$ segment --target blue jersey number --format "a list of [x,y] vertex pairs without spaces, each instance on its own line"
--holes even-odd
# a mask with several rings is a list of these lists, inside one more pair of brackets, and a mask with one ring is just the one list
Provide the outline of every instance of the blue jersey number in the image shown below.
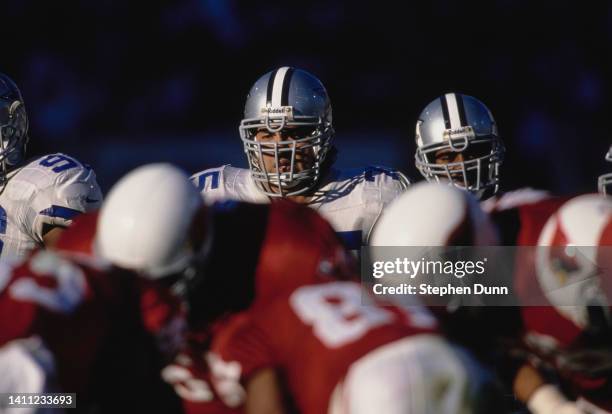
[[[0,235],[2,235],[6,233],[7,223],[8,220],[7,215],[5,209],[0,206]],[[4,243],[1,239],[0,241],[0,256],[2,253]]]
[[78,166],[78,163],[74,160],[68,157],[57,154],[53,154],[55,155],[50,155],[42,159],[39,164],[46,167],[54,167],[51,171],[58,173]]
[[219,184],[219,177],[220,171],[210,171],[202,174],[196,177],[197,181],[196,185],[200,191],[203,191],[206,185],[207,179],[209,176],[211,181],[210,190],[218,188]]

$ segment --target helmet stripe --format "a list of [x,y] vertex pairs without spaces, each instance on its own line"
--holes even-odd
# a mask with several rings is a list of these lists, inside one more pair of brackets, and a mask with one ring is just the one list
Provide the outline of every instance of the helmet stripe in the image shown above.
[[441,95],[443,96],[440,96],[440,102],[441,106],[446,129],[450,129],[451,128],[449,116],[449,112],[447,103],[447,99],[445,95]]
[[273,87],[276,75],[278,71],[278,69],[274,69],[276,70],[272,71],[268,80],[267,88],[266,101],[267,104],[271,104],[272,100],[272,95]]
[[291,83],[291,79],[295,70],[294,68],[289,68],[286,73],[282,88],[281,101],[281,106],[288,106],[289,104],[289,92]]
[[452,93],[449,93],[445,95],[448,107],[448,111],[450,123],[450,129],[455,129],[460,127],[461,125],[457,100],[456,94]]
[[457,103],[458,112],[461,126],[468,126],[466,113],[465,110],[463,96],[462,94],[454,94],[456,99]]
[[274,79],[272,90],[272,99],[271,101],[272,107],[281,107],[282,92],[287,72],[291,68],[287,67],[282,67],[277,70],[276,75]]

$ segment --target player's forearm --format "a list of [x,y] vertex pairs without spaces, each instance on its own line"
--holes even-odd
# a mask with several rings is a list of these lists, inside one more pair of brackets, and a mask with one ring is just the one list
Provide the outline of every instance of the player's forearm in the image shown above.
[[283,404],[282,395],[278,383],[276,373],[273,369],[265,369],[259,371],[251,376],[246,387],[247,393],[247,397],[245,407],[245,414],[285,414],[285,409]]
[[526,404],[532,414],[581,414],[582,412],[574,402],[568,400],[554,385],[548,384],[537,370],[529,364],[524,364],[517,372],[513,385],[515,396],[522,402]]
[[517,399],[518,399],[525,404],[537,389],[546,383],[544,379],[536,369],[529,364],[525,364],[517,370],[514,380],[513,387],[514,393]]

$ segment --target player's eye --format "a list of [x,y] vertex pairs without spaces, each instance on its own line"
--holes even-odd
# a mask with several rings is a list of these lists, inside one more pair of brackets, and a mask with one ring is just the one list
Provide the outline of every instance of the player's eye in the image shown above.
[[297,139],[304,138],[308,137],[314,134],[316,130],[316,127],[308,126],[301,126],[291,130],[292,135]]
[[270,132],[266,129],[264,130],[258,130],[255,135],[256,139],[262,141],[271,140],[274,138],[275,134]]

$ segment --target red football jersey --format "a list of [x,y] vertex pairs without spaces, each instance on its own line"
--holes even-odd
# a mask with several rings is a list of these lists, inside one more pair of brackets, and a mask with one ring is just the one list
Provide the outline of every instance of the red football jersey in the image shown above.
[[[238,321],[245,309],[257,309],[275,301],[277,297],[284,297],[297,287],[325,280],[357,279],[355,264],[330,225],[309,207],[282,200],[266,205],[257,205],[235,202],[223,203],[212,209],[215,233],[204,275],[205,280],[200,289],[190,292],[190,305],[193,321],[203,322],[203,326],[209,326],[214,341],[228,329]],[[217,381],[211,393],[197,391],[191,401],[185,400],[185,406],[191,412],[199,413],[214,412],[219,407],[214,398],[217,394],[223,396],[227,406],[239,411],[244,395],[236,376],[231,375],[229,380],[219,380],[225,369],[218,359],[199,360],[191,357],[181,359],[189,362],[187,367],[176,363],[165,372],[177,373],[181,379],[177,384],[184,398],[191,395],[183,378],[194,378],[187,381],[192,388],[203,390],[209,381],[209,367]],[[229,313],[233,315],[229,320],[234,321],[229,325],[218,320]],[[239,259],[228,261],[228,252],[236,253]],[[191,348],[190,355],[198,352]],[[206,353],[201,351],[200,359]]]
[[261,368],[276,368],[287,387],[300,413],[321,413],[327,411],[331,394],[336,386],[342,379],[353,362],[379,347],[408,336],[435,332],[435,319],[422,308],[414,308],[411,312],[394,307],[384,307],[369,303],[359,284],[353,282],[329,281],[303,285],[292,291],[284,293],[265,303],[259,302],[247,311],[229,317],[216,332],[207,359],[213,375],[213,385],[225,403],[231,406],[238,406],[243,402],[244,392],[241,384]]
[[87,375],[93,364],[103,338],[111,328],[111,315],[118,309],[124,306],[126,288],[121,275],[117,273],[107,274],[103,269],[74,263],[48,251],[41,250],[34,253],[28,261],[14,269],[7,266],[2,269],[5,276],[0,292],[0,313],[5,316],[0,321],[0,345],[5,345],[8,341],[33,335],[40,335],[58,360],[62,382],[66,389],[82,390],[88,380]]
[[[229,407],[239,407],[244,400],[244,391],[240,384],[259,368],[269,367],[277,368],[301,412],[325,412],[333,389],[351,364],[373,349],[417,332],[431,332],[435,323],[433,318],[424,311],[413,314],[413,320],[407,324],[406,315],[397,309],[362,305],[360,285],[350,282],[336,282],[343,280],[356,280],[358,276],[352,259],[329,224],[314,211],[306,206],[280,201],[267,206],[234,205],[235,210],[224,213],[251,219],[241,225],[243,233],[252,235],[259,225],[262,236],[257,245],[251,243],[239,252],[256,252],[255,269],[249,273],[242,273],[242,278],[227,278],[228,262],[221,263],[218,273],[228,285],[223,289],[214,288],[215,279],[205,286],[224,301],[223,305],[238,304],[243,306],[225,308],[235,313],[216,325],[211,353],[207,357],[217,392]],[[216,234],[227,235],[236,233],[222,230],[236,224],[235,216]],[[228,237],[227,248],[236,251],[236,240]],[[215,241],[223,246],[223,239]]]
[[[86,407],[89,403],[108,408],[105,404],[120,404],[131,409],[153,407],[175,408],[177,402],[170,389],[158,377],[165,356],[160,353],[157,339],[164,338],[175,325],[171,323],[180,315],[180,307],[165,288],[153,282],[138,278],[131,274],[111,267],[91,257],[91,243],[95,229],[93,215],[77,219],[74,227],[65,231],[57,245],[57,251],[43,250],[34,251],[27,261],[15,267],[3,263],[0,268],[0,313],[5,316],[0,321],[0,346],[12,340],[38,335],[54,356],[58,382],[63,391],[79,393],[79,406]],[[141,398],[153,391],[155,398]]]
[[359,280],[358,274],[354,259],[347,251],[330,224],[312,209],[306,206],[286,201],[278,201],[270,204],[268,220],[255,274],[255,292],[257,300],[263,300],[285,290],[292,290],[298,286],[318,280]]
[[207,262],[202,272],[201,283],[193,283],[188,296],[191,320],[200,323],[209,323],[229,312],[237,312],[246,309],[256,301],[266,301],[276,295],[317,280],[358,280],[359,276],[354,261],[330,225],[315,211],[307,206],[283,200],[266,205],[228,202],[213,207],[214,234]]
[[[143,327],[156,339],[156,347],[167,361],[161,370],[161,379],[171,386],[181,401],[182,411],[187,414],[239,414],[243,409],[232,409],[223,404],[215,393],[210,381],[210,371],[204,357],[205,343],[199,338],[202,334],[188,333],[184,324],[184,310],[179,300],[166,289],[142,279],[135,279],[138,291],[140,315]],[[71,257],[93,256],[94,240],[98,213],[81,214],[60,238],[54,248]]]

